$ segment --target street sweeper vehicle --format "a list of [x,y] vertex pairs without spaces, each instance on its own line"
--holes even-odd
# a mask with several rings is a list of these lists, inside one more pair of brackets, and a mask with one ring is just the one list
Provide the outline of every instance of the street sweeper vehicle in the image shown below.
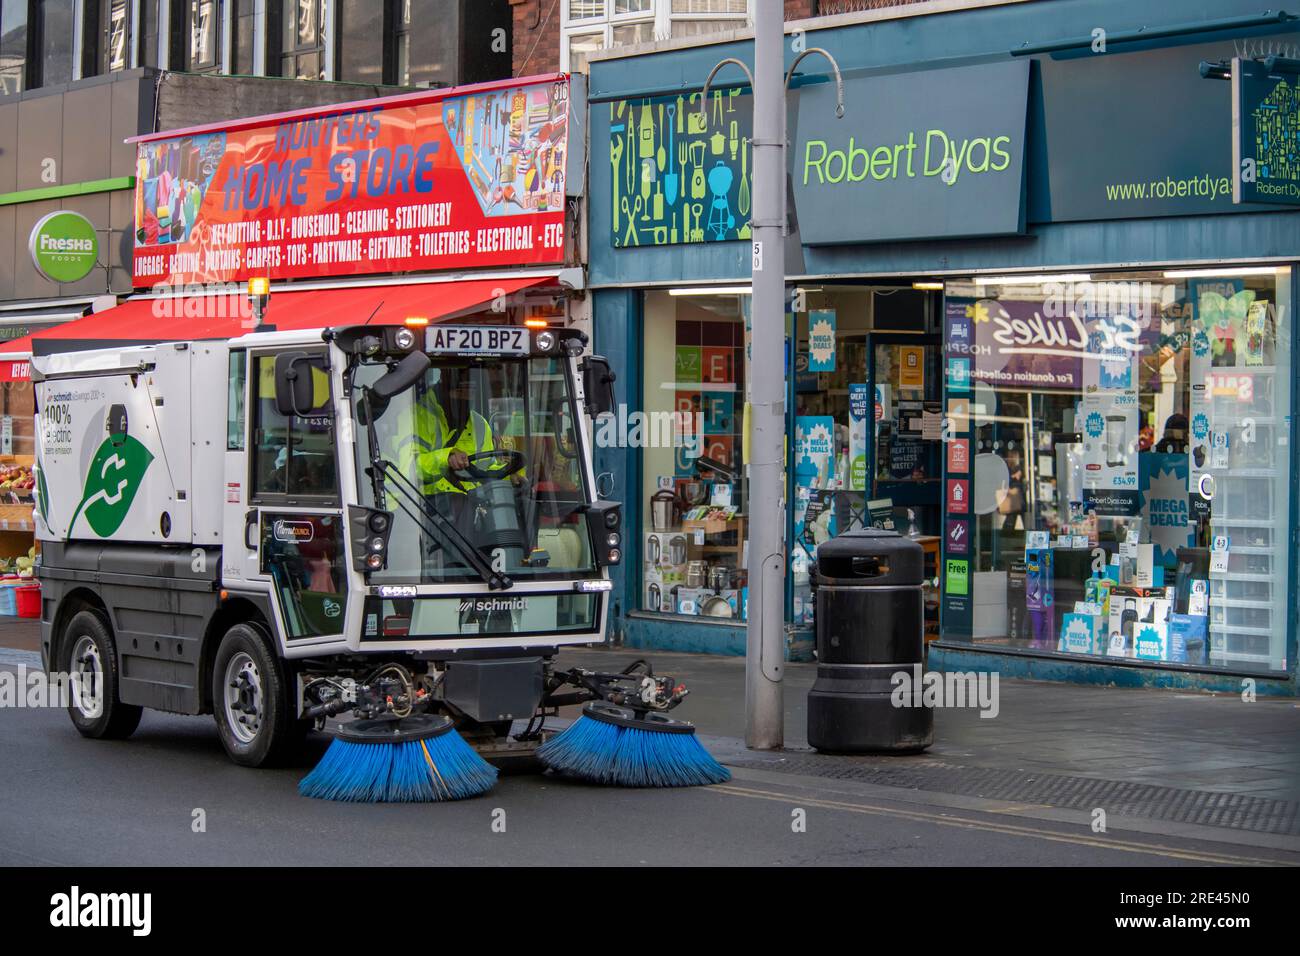
[[[615,674],[558,666],[560,648],[604,642],[612,585],[608,571],[625,553],[621,506],[596,495],[588,420],[614,407],[613,376],[604,358],[585,354],[586,336],[572,327],[531,327],[512,311],[490,324],[361,325],[313,331],[257,330],[238,337],[68,352],[34,357],[43,660],[48,670],[72,673],[83,690],[68,706],[74,726],[88,738],[121,738],[133,733],[144,707],[179,714],[212,714],[230,759],[254,768],[289,760],[312,727],[333,731],[336,740],[301,788],[306,795],[359,800],[448,799],[483,791],[495,780],[495,762],[538,755],[552,769],[610,783],[662,785],[709,782],[726,777],[694,738],[692,725],[666,717],[686,690],[639,662]],[[571,704],[589,705],[569,730],[552,738],[544,719]]]

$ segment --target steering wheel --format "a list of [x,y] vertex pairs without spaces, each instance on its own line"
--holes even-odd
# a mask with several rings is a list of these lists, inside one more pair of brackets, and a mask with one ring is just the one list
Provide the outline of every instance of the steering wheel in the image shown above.
[[[478,452],[468,456],[468,464],[463,469],[451,469],[451,473],[459,478],[477,481],[503,480],[523,469],[526,464],[526,457],[522,452],[505,449]],[[477,461],[497,460],[504,463],[503,467],[488,469],[478,467]]]

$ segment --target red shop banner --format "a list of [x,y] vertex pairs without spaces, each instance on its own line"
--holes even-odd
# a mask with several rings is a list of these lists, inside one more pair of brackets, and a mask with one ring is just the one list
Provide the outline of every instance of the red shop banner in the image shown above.
[[567,77],[523,84],[492,84],[439,95],[418,93],[266,119],[262,122],[197,129],[138,143],[135,207],[134,286],[240,281],[261,276],[276,279],[561,263],[564,255],[565,175],[569,97]]

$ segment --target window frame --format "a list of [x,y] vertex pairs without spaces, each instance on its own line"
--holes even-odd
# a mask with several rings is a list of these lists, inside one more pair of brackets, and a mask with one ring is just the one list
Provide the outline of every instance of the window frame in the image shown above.
[[575,38],[601,34],[603,42],[602,49],[616,48],[613,42],[613,28],[653,22],[653,40],[670,38],[673,22],[734,20],[738,29],[753,23],[754,0],[747,0],[744,14],[706,13],[673,13],[671,0],[652,0],[650,10],[619,13],[615,11],[616,0],[603,0],[603,13],[587,17],[575,18],[571,16],[571,0],[561,0],[561,23],[560,68],[562,72],[572,72],[570,41]]
[[[322,494],[263,491],[258,484],[258,471],[259,449],[254,439],[262,425],[261,400],[252,393],[260,381],[260,361],[265,358],[273,359],[287,351],[304,352],[314,359],[321,359],[328,379],[330,417],[337,432],[338,423],[333,400],[334,385],[329,363],[328,349],[308,346],[285,346],[287,347],[247,350],[245,406],[246,434],[246,475],[250,507],[269,506],[278,508],[296,506],[324,508],[340,507],[342,498],[339,443],[336,439],[331,444],[334,467],[334,492]],[[292,443],[288,441],[286,447],[291,447]]]

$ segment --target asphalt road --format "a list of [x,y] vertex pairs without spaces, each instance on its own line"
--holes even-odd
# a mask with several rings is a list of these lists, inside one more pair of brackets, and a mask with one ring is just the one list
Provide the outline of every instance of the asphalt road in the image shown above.
[[[1227,864],[1290,859],[1275,852],[1152,835],[1093,835],[1086,826],[1015,818],[994,812],[937,806],[843,782],[740,770],[731,784],[708,788],[661,791],[611,789],[576,784],[541,775],[507,776],[484,798],[440,805],[349,805],[302,799],[295,785],[323,750],[328,738],[315,734],[302,768],[250,771],[227,762],[211,720],[147,713],[136,735],[123,743],[81,739],[62,710],[0,709],[0,865],[355,865],[710,864],[800,865],[805,864],[1136,866]],[[792,811],[806,812],[806,832],[793,832]],[[193,829],[197,810],[203,810],[204,832]],[[504,833],[493,829],[504,811]]]

